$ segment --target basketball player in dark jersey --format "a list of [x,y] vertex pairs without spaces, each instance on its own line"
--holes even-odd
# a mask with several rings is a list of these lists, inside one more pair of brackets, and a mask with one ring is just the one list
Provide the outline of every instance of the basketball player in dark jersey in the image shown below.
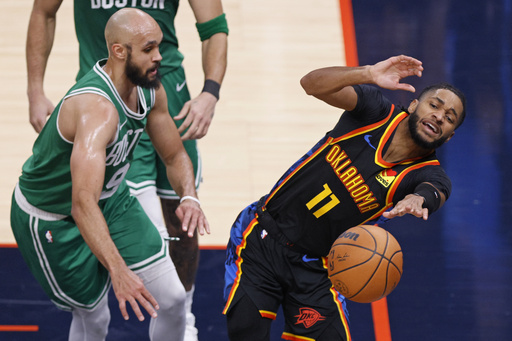
[[301,83],[306,92],[331,105],[345,110],[335,127],[285,173],[268,194],[242,211],[233,225],[227,250],[225,300],[229,335],[231,340],[269,340],[270,324],[275,317],[278,307],[282,305],[285,318],[285,327],[282,337],[289,340],[351,340],[343,298],[333,287],[327,275],[326,258],[331,246],[338,236],[349,228],[361,224],[371,224],[380,218],[387,219],[408,214],[425,219],[444,204],[451,191],[451,182],[436,157],[435,149],[450,139],[465,117],[465,97],[459,90],[448,84],[438,84],[427,88],[404,110],[397,107],[384,97],[377,87],[361,84],[374,84],[386,89],[416,91],[410,84],[399,83],[402,78],[415,75],[421,77],[423,69],[421,62],[411,57],[396,56],[371,66],[355,67],[333,67],[316,70],[303,77]]

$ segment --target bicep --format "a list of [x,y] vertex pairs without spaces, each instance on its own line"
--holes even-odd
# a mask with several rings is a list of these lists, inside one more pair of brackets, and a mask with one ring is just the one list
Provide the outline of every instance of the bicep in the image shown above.
[[[73,98],[74,102],[63,108],[62,114],[68,118],[64,123],[62,129],[67,129],[73,131],[72,142],[73,140],[73,147],[70,162],[73,192],[73,197],[78,198],[85,193],[92,195],[98,200],[103,184],[105,171],[106,149],[115,136],[118,124],[118,114],[114,107],[110,102],[101,99],[94,101],[85,101],[77,97]],[[80,95],[83,96],[95,96],[93,95]]]

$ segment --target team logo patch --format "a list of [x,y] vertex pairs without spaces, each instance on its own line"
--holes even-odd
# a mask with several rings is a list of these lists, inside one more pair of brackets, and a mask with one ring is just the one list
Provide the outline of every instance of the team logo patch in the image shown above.
[[298,324],[302,323],[303,324],[305,328],[309,328],[319,321],[325,320],[325,317],[321,316],[321,314],[315,310],[311,308],[307,308],[305,307],[299,309],[299,315],[294,316],[297,317],[297,322],[294,324]]
[[380,183],[385,187],[388,188],[394,180],[397,174],[397,172],[392,169],[386,169],[382,171],[376,176],[376,180]]
[[47,232],[46,230],[45,236],[46,238],[48,243],[53,243],[53,238],[52,234],[50,230],[48,230]]

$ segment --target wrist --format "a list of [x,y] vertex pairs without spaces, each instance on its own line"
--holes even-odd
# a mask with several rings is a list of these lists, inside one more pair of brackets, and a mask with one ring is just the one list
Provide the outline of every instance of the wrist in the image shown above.
[[373,65],[369,65],[368,67],[367,65],[367,71],[368,83],[375,84],[375,82],[374,73],[372,71]]
[[196,198],[192,196],[186,195],[180,198],[180,205],[183,201],[187,200],[191,200],[195,202],[200,206],[201,204],[199,200],[199,199]]
[[204,83],[204,84],[203,88],[201,92],[206,92],[211,94],[218,100],[219,100],[220,84],[220,83],[210,79],[206,79]]
[[439,193],[437,189],[433,186],[429,184],[425,183],[420,183],[415,189],[413,194],[419,196],[423,197],[423,202],[422,207],[427,208],[430,214],[436,211],[440,206],[441,202],[441,198]]

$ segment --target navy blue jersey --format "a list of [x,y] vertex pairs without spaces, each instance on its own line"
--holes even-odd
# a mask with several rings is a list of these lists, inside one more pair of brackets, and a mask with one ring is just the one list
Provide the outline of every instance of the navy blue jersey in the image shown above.
[[448,197],[451,190],[451,182],[438,161],[435,152],[423,158],[400,160],[395,163],[385,161],[383,157],[399,123],[407,117],[408,113],[399,110],[373,86],[353,86],[358,95],[358,103],[354,110],[343,113],[334,129],[326,134],[312,149],[292,166],[281,178],[266,198],[265,207],[275,221],[278,228],[291,243],[307,251],[308,255],[327,256],[332,244],[341,233],[351,227],[375,220],[408,194],[413,193],[415,187],[422,182],[430,182]]

